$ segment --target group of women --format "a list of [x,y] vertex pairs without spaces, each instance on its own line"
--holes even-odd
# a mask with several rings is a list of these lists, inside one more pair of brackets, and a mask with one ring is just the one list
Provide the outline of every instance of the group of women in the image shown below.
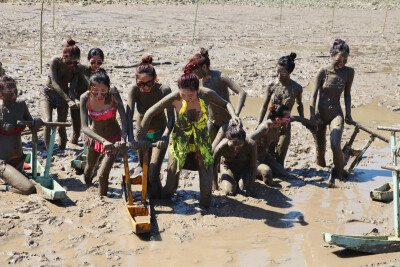
[[[177,83],[179,90],[174,90],[159,81],[150,56],[144,57],[136,69],[136,80],[129,92],[126,108],[116,88],[112,86],[106,71],[101,68],[105,56],[100,48],[92,48],[88,54],[89,66],[80,65],[80,49],[70,37],[60,57],[54,57],[51,62],[47,85],[42,89],[41,104],[42,120],[36,119],[31,129],[36,130],[52,119],[53,108],[57,110],[57,121],[66,121],[69,109],[73,126],[73,134],[70,142],[77,145],[81,129],[85,136],[84,141],[88,148],[87,162],[84,172],[84,183],[91,184],[100,156],[104,154],[98,173],[100,195],[107,195],[108,177],[119,150],[129,142],[131,147],[138,149],[140,164],[143,164],[143,150],[149,149],[149,191],[152,198],[171,197],[177,190],[181,169],[198,170],[200,180],[200,204],[205,207],[210,206],[212,193],[220,185],[226,194],[251,193],[255,185],[254,181],[258,175],[266,184],[271,185],[273,176],[289,178],[290,174],[283,168],[291,137],[291,111],[296,101],[299,118],[304,118],[302,99],[302,87],[289,77],[295,67],[295,53],[279,58],[276,67],[277,80],[269,83],[256,130],[248,136],[244,130],[239,115],[245,103],[246,92],[230,79],[217,70],[210,69],[210,61],[207,50],[202,48],[200,53],[194,55],[187,64]],[[325,166],[325,137],[327,124],[331,129],[331,146],[334,158],[334,174],[329,182],[334,185],[334,179],[342,176],[344,163],[340,145],[344,120],[351,122],[351,99],[350,92],[355,70],[346,66],[350,47],[342,40],[336,39],[330,50],[332,64],[319,70],[315,80],[310,121],[317,126],[310,128],[316,141],[317,165]],[[29,194],[35,190],[21,172],[21,161],[23,157],[21,141],[21,127],[16,124],[17,120],[32,120],[24,101],[16,101],[17,95],[16,81],[5,74],[0,80],[0,92],[3,99],[0,121],[0,177],[22,193]],[[166,181],[163,187],[160,178],[161,167],[170,140]],[[59,128],[59,147],[65,150],[67,139],[65,128]],[[239,98],[236,110],[230,102],[229,89],[238,94]],[[346,106],[345,120],[340,104],[340,97],[343,92]],[[49,141],[49,129],[45,128],[45,143],[47,148]],[[135,128],[133,124],[135,107],[138,113]],[[116,118],[118,112],[121,126]]]

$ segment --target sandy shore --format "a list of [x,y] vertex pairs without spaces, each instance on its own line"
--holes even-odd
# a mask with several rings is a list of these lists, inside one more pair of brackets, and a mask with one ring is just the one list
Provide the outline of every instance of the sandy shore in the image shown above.
[[[82,150],[82,146],[68,145],[66,152],[56,151],[51,171],[68,191],[68,199],[60,202],[43,201],[38,195],[21,196],[8,192],[0,192],[0,264],[17,263],[23,266],[154,266],[164,265],[191,266],[262,266],[269,265],[306,266],[373,266],[398,264],[399,253],[376,256],[350,253],[324,243],[321,236],[322,232],[361,235],[378,231],[381,236],[393,234],[392,205],[370,201],[369,191],[392,179],[390,172],[381,170],[380,165],[389,161],[389,149],[387,144],[375,141],[350,180],[339,184],[340,189],[326,189],[329,168],[319,168],[314,163],[314,146],[311,134],[300,125],[294,123],[292,141],[286,163],[288,170],[297,178],[289,181],[275,180],[275,187],[268,187],[259,182],[257,192],[253,197],[238,196],[226,197],[215,191],[210,209],[202,212],[198,203],[199,194],[198,175],[193,172],[182,173],[177,195],[170,200],[153,201],[154,215],[151,235],[144,237],[134,236],[121,200],[120,179],[123,163],[118,160],[111,173],[109,195],[104,198],[97,197],[97,179],[94,187],[87,187],[79,180],[83,178],[70,167],[70,160]],[[176,90],[176,81],[188,59],[202,47],[209,47],[212,68],[221,70],[244,88],[250,96],[241,115],[250,133],[254,128],[267,83],[274,79],[274,69],[277,59],[294,51],[298,56],[292,78],[305,87],[303,96],[307,112],[311,94],[310,84],[318,69],[329,64],[328,51],[333,39],[342,38],[349,43],[351,51],[348,65],[355,68],[356,74],[352,91],[353,119],[374,128],[378,125],[392,126],[400,123],[398,109],[400,105],[400,57],[399,11],[390,10],[385,30],[382,35],[384,11],[338,9],[332,26],[330,9],[284,9],[281,27],[279,19],[280,13],[278,8],[204,5],[200,6],[194,42],[192,46],[193,21],[195,6],[154,6],[94,5],[84,6],[63,4],[56,6],[55,30],[52,26],[51,6],[46,5],[44,20],[44,72],[40,76],[39,38],[40,5],[19,5],[0,4],[5,15],[0,31],[0,59],[7,73],[16,78],[33,116],[39,116],[38,93],[47,75],[50,57],[61,54],[62,46],[69,35],[79,42],[82,53],[81,63],[87,64],[85,55],[91,47],[97,46],[103,49],[106,59],[104,66],[110,73],[112,83],[119,89],[124,100],[134,79],[134,68],[129,67],[146,55],[153,54],[155,61],[171,63],[157,66],[159,80]],[[349,139],[353,127],[346,126],[342,144]],[[367,141],[368,135],[362,134],[356,145],[361,146]],[[136,153],[131,151],[131,167],[137,167]],[[46,155],[41,141],[39,157],[43,161]],[[30,138],[25,137],[26,153],[31,147]],[[328,145],[327,164],[333,164]]]

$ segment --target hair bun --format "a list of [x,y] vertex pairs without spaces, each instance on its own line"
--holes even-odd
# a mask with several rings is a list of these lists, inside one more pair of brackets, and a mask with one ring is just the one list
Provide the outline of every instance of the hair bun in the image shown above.
[[208,58],[209,54],[208,56],[208,50],[205,48],[201,48],[200,50],[200,54],[205,57]]
[[294,61],[297,56],[297,54],[293,52],[291,52],[289,56],[293,61]]
[[185,74],[189,74],[193,73],[194,70],[198,69],[198,64],[197,64],[193,62],[189,62],[185,67],[184,72]]
[[142,59],[140,64],[152,64],[153,60],[152,55],[148,55],[150,56],[147,56],[143,58]]
[[73,37],[69,37],[68,41],[67,39],[67,43],[69,46],[73,46],[77,43],[71,38]]
[[271,105],[269,109],[271,113],[272,112],[275,111],[277,109],[277,105],[275,104],[273,105]]

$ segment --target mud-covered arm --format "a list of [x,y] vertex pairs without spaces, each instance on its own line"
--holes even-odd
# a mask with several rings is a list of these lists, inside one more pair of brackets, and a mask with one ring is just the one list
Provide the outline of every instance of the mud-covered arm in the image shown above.
[[96,140],[104,145],[106,144],[107,140],[99,135],[89,128],[89,122],[88,124],[89,118],[87,106],[87,103],[89,95],[89,92],[86,92],[80,96],[80,112],[82,128],[82,132],[88,136]]
[[121,129],[121,140],[126,142],[126,140],[128,129],[127,117],[125,111],[123,102],[117,89],[115,87],[113,95],[115,99],[117,106],[118,112],[120,116],[122,126]]
[[270,127],[268,126],[272,124],[272,123],[269,119],[265,125],[265,123],[258,125],[258,126],[254,132],[250,135],[250,138],[255,141],[257,140],[263,135],[268,132]]
[[325,76],[324,71],[323,69],[320,69],[317,74],[316,79],[315,77],[313,88],[312,99],[310,109],[310,120],[315,120],[316,103],[318,95],[318,93],[322,84],[324,76]]
[[133,142],[134,141],[133,124],[133,120],[135,107],[136,97],[135,99],[136,94],[135,92],[134,85],[129,92],[128,95],[128,100],[126,108],[127,121],[128,127],[128,138],[129,142]]
[[227,86],[229,88],[233,91],[239,95],[238,100],[238,101],[235,112],[239,117],[239,115],[241,111],[244,106],[245,101],[247,96],[247,93],[237,84],[234,81],[227,77],[222,76],[221,79]]
[[298,88],[300,89],[297,94],[295,99],[298,106],[297,107],[298,112],[299,116],[304,117],[304,109],[302,101],[302,96],[303,88]]
[[210,103],[212,103],[218,106],[227,110],[230,115],[232,120],[235,121],[236,125],[237,124],[241,123],[239,118],[235,112],[234,108],[231,103],[230,103],[226,101],[218,95],[215,91],[205,88],[201,88],[200,90],[203,94],[206,101]]
[[25,102],[23,102],[24,107],[23,120],[26,121],[33,121],[33,125],[28,127],[32,130],[39,131],[40,127],[41,127],[45,124],[44,123],[41,118],[37,118],[33,119]]
[[345,111],[346,109],[345,121],[350,124],[353,120],[352,121],[351,110],[351,89],[354,78],[354,75],[355,73],[353,69],[351,69],[351,72],[350,72],[346,82],[344,93]]
[[75,93],[75,89],[78,81],[79,75],[79,73],[75,73],[75,75],[74,75],[72,80],[70,84],[69,91],[70,98],[74,101],[79,100]]
[[64,92],[60,86],[59,82],[59,78],[57,74],[57,68],[59,67],[58,63],[56,59],[54,59],[51,61],[50,68],[50,75],[52,83],[52,88],[67,102],[72,102],[74,103],[70,97]]
[[268,109],[269,103],[271,98],[272,92],[273,83],[270,83],[268,86],[266,96],[263,104],[260,110],[259,121],[258,119],[258,124],[261,124],[264,119],[265,116]]
[[220,162],[222,154],[223,149],[228,145],[228,141],[227,139],[223,139],[218,145],[215,149],[215,150],[213,154],[213,186],[215,190],[218,189],[218,167],[220,164]]
[[145,113],[141,123],[141,126],[138,132],[138,140],[143,140],[145,137],[145,135],[149,128],[150,124],[151,121],[153,117],[161,112],[163,112],[165,108],[171,107],[173,102],[179,99],[179,91],[177,91],[170,94],[163,98],[149,109]]
[[[167,117],[168,121],[167,126],[163,134],[163,137],[168,138],[174,127],[175,123],[175,113],[174,108],[173,106],[169,106],[168,108],[167,106]],[[163,94],[164,94],[164,98],[168,95],[170,95],[172,91],[171,90],[169,87],[167,88],[165,88]]]
[[249,185],[250,186],[255,180],[257,172],[257,146],[254,140],[248,139],[247,141],[249,144],[251,148],[250,155],[250,167],[249,165],[250,174],[249,178],[248,183],[246,186],[246,188],[247,190]]

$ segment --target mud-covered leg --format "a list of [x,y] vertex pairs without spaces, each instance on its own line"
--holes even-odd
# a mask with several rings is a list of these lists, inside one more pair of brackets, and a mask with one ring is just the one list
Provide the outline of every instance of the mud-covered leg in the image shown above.
[[322,167],[326,166],[325,156],[326,146],[326,125],[324,124],[318,124],[316,131],[313,135],[316,147],[316,164]]
[[36,191],[34,186],[33,183],[20,172],[12,166],[8,164],[0,163],[0,174],[0,178],[5,182],[10,185],[17,190],[13,190],[14,192],[19,193],[24,195],[28,195],[33,193]]
[[267,165],[263,163],[258,163],[257,170],[257,176],[261,176],[264,183],[271,186],[273,183],[272,175],[272,171],[270,167]]
[[[42,99],[40,103],[41,112],[42,120],[45,122],[51,122],[52,120],[52,116],[53,106],[51,102],[46,99]],[[44,130],[44,141],[47,151],[50,140],[50,135],[51,127],[46,127],[45,125]]]
[[98,163],[101,153],[98,152],[91,149],[88,149],[87,154],[87,162],[84,171],[84,178],[85,184],[92,184],[93,174],[96,167]]
[[212,186],[213,168],[212,164],[206,168],[203,162],[202,158],[199,152],[198,152],[196,156],[196,162],[198,167],[200,183],[200,205],[206,208],[210,207],[212,195]]
[[80,110],[78,109],[70,109],[72,124],[73,132],[72,137],[70,141],[70,143],[75,144],[77,144],[80,136],[81,126],[80,114]]
[[176,159],[169,153],[168,157],[168,161],[167,178],[166,183],[163,189],[162,190],[162,197],[164,198],[168,198],[172,196],[176,191],[178,187],[179,183],[180,170],[178,173],[177,171],[178,167],[178,163]]
[[218,132],[220,127],[218,126],[217,126],[210,121],[208,121],[207,125],[209,132],[209,134],[210,138],[212,144]]
[[283,166],[276,161],[270,154],[267,154],[265,158],[265,164],[267,164],[271,169],[274,175],[278,176],[279,177],[288,178],[288,179],[292,178],[290,174],[285,170]]
[[329,182],[330,183],[334,184],[335,182],[335,176],[340,179],[342,179],[344,164],[344,158],[341,147],[341,141],[343,130],[344,125],[344,121],[343,116],[338,115],[332,120],[331,125],[332,130],[331,133],[330,137],[331,147],[333,155],[334,169]]
[[151,188],[151,197],[157,199],[161,197],[162,186],[161,183],[161,169],[162,165],[165,155],[167,149],[163,149],[153,148],[152,151],[151,160],[149,168],[149,180]]
[[232,195],[236,193],[237,189],[237,183],[231,170],[226,167],[227,166],[221,165],[221,181],[220,186],[224,193],[224,194],[228,195]]
[[[68,108],[67,104],[62,104],[64,105],[60,108],[57,108],[57,121],[60,122],[66,122],[67,120],[68,112]],[[64,127],[59,127],[58,130],[60,140],[59,144],[60,148],[64,150],[66,146],[67,140],[66,128]]]
[[277,145],[276,154],[276,158],[277,162],[284,166],[285,158],[290,144],[291,138],[291,127],[290,123],[287,127],[283,128],[280,134],[279,139]]
[[105,196],[107,195],[109,174],[118,154],[118,151],[117,153],[113,153],[105,154],[105,155],[102,161],[98,172],[99,174],[99,195],[101,196]]

